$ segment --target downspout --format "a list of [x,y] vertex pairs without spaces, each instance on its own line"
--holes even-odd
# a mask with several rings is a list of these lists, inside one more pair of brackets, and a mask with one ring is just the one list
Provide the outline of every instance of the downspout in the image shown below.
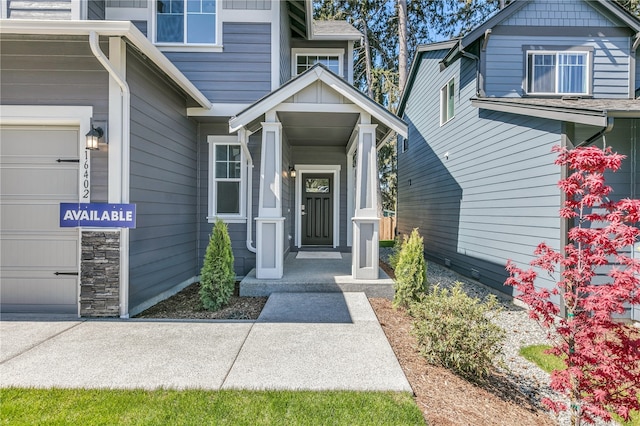
[[[96,31],[90,31],[89,36],[89,42],[92,53],[118,85],[121,91],[122,114],[121,119],[121,163],[122,170],[120,194],[120,203],[129,203],[129,181],[130,177],[129,173],[130,169],[129,159],[130,139],[130,90],[128,85],[125,80],[114,67],[99,47],[99,39]],[[121,256],[120,261],[120,282],[127,285],[121,285],[120,292],[120,311],[121,317],[128,318],[129,278],[129,261],[128,256]],[[129,241],[129,231],[126,227],[121,230],[121,247],[128,247]]]
[[250,134],[246,129],[243,128],[239,130],[239,136],[241,147],[247,160],[247,212],[246,235],[247,233],[246,242],[246,247],[249,252],[256,253],[257,249],[252,244],[252,226],[253,222],[252,213],[252,182],[253,160],[247,145]]
[[461,52],[462,56],[473,60],[476,62],[476,96],[478,97],[482,97],[484,96],[482,92],[481,93],[480,82],[480,58],[477,56],[463,50]]

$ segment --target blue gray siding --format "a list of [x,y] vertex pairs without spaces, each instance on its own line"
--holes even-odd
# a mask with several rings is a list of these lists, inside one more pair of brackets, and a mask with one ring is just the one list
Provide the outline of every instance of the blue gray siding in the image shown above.
[[606,27],[611,26],[614,24],[588,4],[590,1],[578,0],[536,0],[528,4],[504,22],[503,25],[516,26],[529,26],[578,27]]
[[105,0],[88,0],[87,17],[88,20],[105,20]]
[[186,117],[186,101],[183,95],[176,92],[168,82],[160,78],[136,56],[129,53],[127,57],[127,79],[131,88],[131,123],[130,202],[137,204],[137,227],[130,232],[130,307],[134,312],[136,306],[197,275],[196,245],[197,215],[197,129],[195,123]]
[[629,94],[629,37],[549,37],[525,35],[491,35],[485,56],[485,88],[487,96],[520,96],[524,95],[525,65],[525,56],[527,48],[533,50],[542,47],[551,49],[582,46],[593,49],[593,84],[592,88],[594,97],[607,98],[628,98]]
[[223,23],[223,52],[165,52],[166,56],[193,82],[196,87],[214,103],[252,103],[270,92],[271,86],[271,25],[267,23],[228,23]]
[[[407,152],[398,154],[398,230],[405,235],[417,226],[425,240],[425,251],[428,258],[441,263],[449,259],[454,270],[469,276],[476,270],[482,282],[503,291],[512,292],[501,285],[507,276],[504,268],[508,258],[525,267],[532,259],[535,246],[543,240],[558,250],[560,242],[560,220],[557,215],[560,204],[560,195],[556,186],[561,170],[553,164],[555,157],[551,152],[552,146],[560,143],[560,123],[546,120],[475,109],[468,100],[475,94],[475,63],[469,60],[457,61],[441,73],[437,64],[446,51],[424,53],[407,102],[404,117],[409,125],[409,147]],[[456,82],[455,117],[441,127],[439,120],[440,89],[452,76]],[[536,284],[548,286],[543,276]]]
[[7,19],[31,19],[72,20],[72,7],[71,0],[60,0],[56,1],[44,0],[31,0],[27,1],[21,0],[7,0]]
[[[30,36],[3,36],[0,40],[0,61],[2,68],[0,75],[0,88],[2,105],[38,105],[93,106],[93,121],[106,122],[108,118],[108,75],[92,54],[86,38],[64,37],[55,41],[44,41]],[[107,174],[106,151],[103,146],[100,151],[96,151],[91,154],[92,165],[91,167],[92,201],[97,202],[107,201]],[[102,42],[101,47],[104,51],[108,51],[108,45]]]
[[106,0],[106,6],[110,8],[148,8],[149,0]]

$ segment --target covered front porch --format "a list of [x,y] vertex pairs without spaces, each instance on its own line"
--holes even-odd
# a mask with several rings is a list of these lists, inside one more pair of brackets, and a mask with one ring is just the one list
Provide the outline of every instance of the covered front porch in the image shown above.
[[355,279],[351,273],[352,263],[352,254],[333,251],[301,251],[297,252],[289,252],[284,260],[283,275],[280,279],[260,279],[256,277],[255,267],[240,283],[240,296],[256,297],[261,296],[267,296],[275,292],[363,292],[369,297],[382,297],[392,299],[394,294],[393,281],[380,267],[378,271],[379,275],[377,279]]
[[[406,137],[407,127],[404,122],[319,63],[229,120],[229,131],[237,134],[249,167],[258,179],[251,184],[257,193],[255,217],[248,217],[248,224],[255,223],[255,269],[248,273],[243,283],[243,295],[267,294],[274,290],[264,290],[280,282],[304,284],[307,291],[315,285],[318,291],[329,291],[332,284],[335,292],[342,285],[356,290],[354,286],[388,278],[380,272],[378,265],[379,224],[377,148],[396,134]],[[327,259],[300,259],[292,253],[312,249],[331,250],[341,258],[329,264]],[[252,284],[253,291],[248,287],[251,280],[265,282]],[[313,267],[304,272],[306,262]]]

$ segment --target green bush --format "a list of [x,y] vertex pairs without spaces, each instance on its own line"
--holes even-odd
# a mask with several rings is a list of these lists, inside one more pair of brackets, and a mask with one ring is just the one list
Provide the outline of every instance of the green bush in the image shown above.
[[203,266],[201,272],[200,290],[199,293],[201,301],[205,309],[214,311],[219,309],[228,302],[233,293],[235,284],[234,258],[231,247],[231,243],[226,224],[217,218],[206,251]]
[[411,302],[420,300],[427,291],[426,268],[426,263],[424,257],[424,250],[423,239],[419,234],[416,227],[408,238],[405,235],[397,260],[395,267],[394,297],[393,304],[394,307],[408,307]]
[[488,375],[496,359],[502,352],[502,344],[506,335],[504,330],[492,322],[492,318],[500,312],[501,308],[495,296],[491,295],[484,302],[469,296],[462,290],[461,283],[457,282],[450,291],[435,286],[432,292],[421,301],[411,305],[410,313],[414,320],[412,332],[417,339],[420,352],[430,364],[443,366],[468,379],[478,381]]

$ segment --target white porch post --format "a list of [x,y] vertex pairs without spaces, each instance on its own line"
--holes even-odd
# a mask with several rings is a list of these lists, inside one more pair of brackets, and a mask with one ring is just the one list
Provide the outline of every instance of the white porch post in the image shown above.
[[281,124],[277,120],[275,113],[267,113],[266,122],[262,122],[262,141],[259,196],[259,208],[256,227],[256,278],[261,279],[280,279],[283,275],[283,253],[284,217],[282,217],[281,192],[282,184],[282,147]]
[[352,274],[355,279],[378,279],[379,235],[379,219],[377,215],[377,187],[378,183],[377,168],[376,136],[375,132],[377,125],[370,124],[370,116],[366,114],[361,114],[361,123],[358,127],[357,164],[356,177],[355,212],[353,219]]

